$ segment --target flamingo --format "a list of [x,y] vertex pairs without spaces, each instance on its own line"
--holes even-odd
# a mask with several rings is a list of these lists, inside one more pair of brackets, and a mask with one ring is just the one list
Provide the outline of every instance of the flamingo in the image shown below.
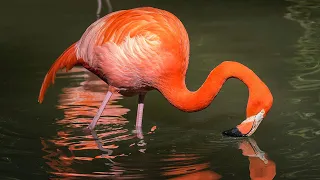
[[232,78],[236,78],[245,83],[248,88],[249,94],[246,111],[246,119],[238,125],[221,133],[225,135],[236,137],[251,136],[256,130],[271,108],[273,101],[273,97],[267,85],[250,69],[246,66],[236,61],[224,61],[212,70],[203,84],[197,91],[189,91],[186,86],[185,77],[189,60],[189,40],[187,32],[181,21],[173,14],[167,11],[151,7],[141,7],[130,9],[117,11],[109,14],[97,20],[88,27],[80,39],[65,50],[53,64],[47,73],[43,81],[38,98],[39,103],[43,102],[45,92],[51,83],[54,83],[56,72],[60,69],[66,68],[66,72],[76,65],[81,65],[99,77],[109,85],[106,95],[96,115],[88,127],[90,130],[94,129],[101,115],[111,96],[116,92],[126,96],[131,96],[138,95],[138,105],[136,119],[136,130],[141,131],[144,106],[144,100],[147,92],[153,90],[157,90],[175,107],[182,111],[189,112],[199,111],[207,108],[214,99],[227,79]]

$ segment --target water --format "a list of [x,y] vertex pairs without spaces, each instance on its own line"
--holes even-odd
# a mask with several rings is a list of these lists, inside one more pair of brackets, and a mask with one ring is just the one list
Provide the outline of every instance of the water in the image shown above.
[[[141,6],[152,6],[168,10],[177,15],[185,25],[190,37],[191,45],[191,54],[189,68],[187,74],[187,86],[194,91],[201,85],[210,71],[224,60],[236,60],[252,68],[269,86],[274,96],[274,106],[253,137],[237,139],[222,137],[221,132],[238,124],[245,116],[245,108],[248,94],[245,86],[239,80],[229,80],[222,89],[221,93],[206,110],[195,113],[184,113],[174,108],[156,91],[147,94],[143,125],[144,139],[135,138],[134,128],[137,102],[137,97],[124,98],[120,95],[114,95],[95,131],[91,132],[83,131],[95,114],[107,90],[107,86],[93,75],[80,67],[76,67],[70,73],[60,72],[55,85],[51,87],[47,93],[43,104],[37,104],[37,96],[44,76],[54,59],[58,57],[63,50],[79,38],[87,26],[96,19],[97,2],[85,0],[51,1],[19,1],[2,2],[0,13],[1,86],[0,141],[0,179],[91,179],[95,178],[116,179],[241,179],[302,179],[320,179],[319,139],[320,131],[319,107],[320,103],[319,53],[320,40],[320,4],[319,0],[263,1],[175,1],[127,0],[111,1],[113,10],[125,9]],[[253,148],[263,156],[254,158]],[[108,13],[104,2],[101,15]]]

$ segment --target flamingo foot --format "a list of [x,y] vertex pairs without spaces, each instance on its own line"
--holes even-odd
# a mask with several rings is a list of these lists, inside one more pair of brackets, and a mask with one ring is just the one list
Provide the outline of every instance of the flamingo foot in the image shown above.
[[223,135],[233,137],[245,137],[250,136],[255,132],[262,121],[265,113],[265,111],[263,108],[259,113],[253,116],[249,117],[245,120],[239,125],[238,126],[228,130],[222,132]]

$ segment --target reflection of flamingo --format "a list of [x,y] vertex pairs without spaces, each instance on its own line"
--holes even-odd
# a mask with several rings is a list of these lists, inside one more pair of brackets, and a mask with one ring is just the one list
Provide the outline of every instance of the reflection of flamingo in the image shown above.
[[221,176],[218,174],[212,171],[206,170],[207,171],[202,171],[188,174],[180,177],[170,179],[173,180],[217,180],[221,179]]
[[132,95],[139,94],[139,100],[136,121],[136,126],[137,130],[141,130],[144,102],[144,98],[147,91],[156,89],[162,93],[170,103],[182,111],[191,112],[202,110],[208,106],[218,93],[225,81],[229,78],[234,77],[240,79],[248,86],[249,92],[249,97],[247,107],[247,119],[235,128],[224,132],[224,134],[232,136],[249,136],[254,133],[256,129],[271,107],[273,102],[273,98],[268,88],[255,73],[245,66],[239,63],[230,61],[225,61],[212,70],[205,82],[197,91],[192,92],[187,89],[185,82],[185,76],[188,64],[189,50],[189,42],[187,33],[183,25],[177,17],[166,11],[154,8],[145,7],[128,10],[124,10],[112,13],[98,20],[89,27],[83,35],[81,39],[66,50],[52,66],[45,78],[40,91],[39,102],[43,101],[44,93],[51,82],[53,82],[57,70],[64,67],[70,69],[76,64],[80,64],[98,76],[110,85],[106,96],[95,117],[89,126],[90,130],[94,128],[99,118],[112,94],[119,92],[124,95]]
[[[103,123],[108,125],[111,130],[99,134],[106,141],[108,141],[108,145],[101,146],[97,146],[96,142],[92,140],[92,136],[87,134],[75,134],[75,129],[81,127],[89,122],[94,116],[93,110],[101,103],[101,96],[108,87],[104,82],[82,67],[74,67],[72,71],[71,79],[78,78],[82,80],[78,86],[63,88],[62,93],[59,97],[58,109],[62,109],[64,113],[64,119],[58,120],[57,123],[66,127],[58,131],[57,136],[48,140],[42,139],[43,150],[48,154],[43,157],[54,171],[52,174],[68,177],[78,176],[99,177],[103,175],[80,174],[73,168],[77,161],[82,163],[100,158],[105,158],[112,162],[112,159],[119,155],[110,155],[113,150],[119,148],[115,144],[119,139],[124,140],[132,139],[136,136],[129,134],[127,129],[125,129],[123,125],[127,123],[126,119],[122,117],[125,114],[130,110],[114,103],[123,97],[117,93],[114,94],[109,102],[108,111],[106,111],[101,119]],[[102,157],[94,157],[82,154],[82,152],[91,152],[102,148],[106,150]],[[59,78],[65,78],[65,74],[61,72]],[[115,172],[112,174],[116,174],[120,172]],[[110,126],[111,123],[114,127]]]
[[260,150],[256,143],[253,139],[249,139],[244,141],[239,144],[239,149],[241,149],[244,156],[248,156],[248,158],[250,162],[249,168],[250,172],[250,176],[252,180],[271,180],[275,177],[276,173],[276,166],[274,162],[270,160],[268,160],[264,152]]
[[[249,168],[251,180],[271,180],[275,177],[276,173],[276,167],[273,161],[267,159],[264,152],[260,150],[256,143],[252,138],[247,140],[243,140],[239,145],[239,149],[241,149],[244,156],[247,156],[250,162]],[[208,164],[196,164],[196,165],[174,169],[174,171],[164,173],[167,175],[176,175],[185,174],[170,180],[186,180],[190,179],[195,180],[200,180],[204,179],[209,180],[216,180],[221,179],[222,176],[214,172],[209,170],[204,170],[208,168]],[[191,158],[186,156],[185,159]]]

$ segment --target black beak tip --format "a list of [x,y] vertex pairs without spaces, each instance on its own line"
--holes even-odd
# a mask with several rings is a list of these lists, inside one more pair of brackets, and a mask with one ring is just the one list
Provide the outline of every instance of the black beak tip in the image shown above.
[[224,136],[235,137],[246,137],[246,135],[244,135],[240,132],[238,128],[235,127],[235,128],[230,129],[222,132],[222,133]]

